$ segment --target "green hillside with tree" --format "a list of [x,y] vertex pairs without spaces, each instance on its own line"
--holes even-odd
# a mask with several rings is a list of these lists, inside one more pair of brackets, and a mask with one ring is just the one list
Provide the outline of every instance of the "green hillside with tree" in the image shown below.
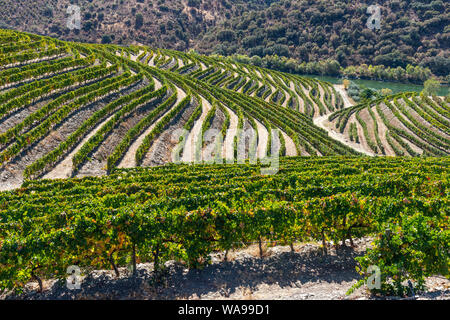
[[[336,0],[329,1],[255,0],[250,1],[232,0],[209,1],[201,0],[176,1],[170,0],[149,1],[145,0],[117,1],[32,1],[4,1],[0,18],[0,26],[53,36],[67,40],[127,44],[140,44],[183,51],[194,49],[203,54],[217,53],[223,55],[243,54],[252,57],[266,58],[261,67],[276,67],[278,57],[292,58],[289,69],[299,72],[331,75],[335,74],[374,79],[421,82],[429,78],[430,72],[447,82],[450,71],[449,48],[449,34],[450,4],[440,0],[417,0],[413,1],[399,0],[386,0],[377,2],[381,9],[381,29],[370,30],[365,24],[370,17],[366,9],[374,2],[366,0],[355,2]],[[82,30],[69,30],[65,25],[67,6],[72,3],[79,5],[82,11]],[[385,66],[373,69],[370,65]],[[41,8],[37,13],[35,7]]]

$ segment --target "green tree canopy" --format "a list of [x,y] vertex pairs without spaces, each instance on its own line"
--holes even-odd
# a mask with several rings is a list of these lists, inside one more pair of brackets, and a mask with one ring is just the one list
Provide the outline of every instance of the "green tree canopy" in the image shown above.
[[437,93],[440,88],[440,83],[437,79],[431,78],[424,82],[424,88],[422,92],[426,95],[437,95]]

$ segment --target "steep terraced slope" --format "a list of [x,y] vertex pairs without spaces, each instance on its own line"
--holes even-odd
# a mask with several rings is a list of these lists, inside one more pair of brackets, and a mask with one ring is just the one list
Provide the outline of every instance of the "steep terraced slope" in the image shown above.
[[377,155],[400,156],[404,155],[415,156],[423,155],[446,156],[450,155],[450,101],[443,97],[425,95],[412,92],[413,93],[403,93],[391,96],[368,103],[345,109],[332,114],[328,119],[322,119],[321,125],[333,131],[335,135],[357,146],[369,154]]
[[[73,43],[9,30],[0,30],[0,170],[1,190],[20,186],[24,178],[58,178],[107,174],[115,168],[164,164],[173,161],[175,156],[186,162],[201,162],[213,158],[219,161],[236,162],[238,157],[251,159],[253,154],[260,159],[278,151],[283,155],[335,155],[358,154],[354,150],[328,137],[327,132],[313,125],[313,118],[343,108],[343,97],[328,83],[232,62],[227,59],[146,47],[127,47]],[[182,130],[187,134],[174,138],[174,133]],[[254,138],[248,139],[248,131]],[[239,154],[243,147],[245,155]],[[210,135],[222,137],[217,139]]]

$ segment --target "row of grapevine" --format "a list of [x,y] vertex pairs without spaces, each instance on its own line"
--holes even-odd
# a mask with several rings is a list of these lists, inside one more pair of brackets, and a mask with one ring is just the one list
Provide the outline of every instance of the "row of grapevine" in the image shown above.
[[86,142],[74,156],[73,161],[73,171],[75,171],[86,161],[88,157],[104,140],[107,136],[121,121],[125,117],[138,107],[148,103],[151,101],[157,102],[162,99],[167,93],[167,85],[155,91],[153,91],[154,86],[152,85],[149,91],[146,87],[135,94],[131,94],[132,100],[115,113],[113,117],[106,123]]
[[[39,173],[47,167],[52,166],[69,150],[75,146],[88,131],[93,129],[101,120],[109,116],[116,111],[118,107],[122,106],[139,97],[151,93],[154,89],[154,82],[140,90],[135,91],[116,100],[108,104],[103,108],[96,112],[87,120],[73,133],[65,140],[59,144],[59,146],[43,157],[37,160],[27,167],[24,173],[25,178],[29,178]],[[93,149],[93,144],[88,144],[90,147],[81,147],[83,150],[82,155],[77,155],[77,160],[74,164],[75,168],[77,166],[86,159],[86,155]],[[100,142],[97,139],[97,144]]]
[[[126,260],[134,250],[136,262],[155,262],[155,269],[162,268],[165,261],[175,258],[185,262],[188,267],[194,268],[210,261],[210,253],[245,247],[247,243],[265,241],[287,245],[297,241],[318,241],[325,244],[323,248],[325,253],[330,240],[336,244],[375,233],[382,237],[389,227],[392,238],[389,246],[379,243],[366,255],[361,263],[362,271],[366,271],[367,262],[375,262],[382,270],[384,286],[388,287],[392,280],[398,285],[397,275],[403,274],[401,280],[412,279],[419,286],[425,276],[440,272],[448,275],[449,250],[448,206],[448,158],[395,159],[348,157],[334,158],[291,158],[281,160],[279,174],[269,178],[260,175],[261,165],[166,166],[146,169],[114,170],[111,175],[101,178],[31,181],[25,183],[22,188],[12,192],[0,193],[0,238],[2,245],[0,256],[0,285],[2,289],[19,288],[35,276],[45,279],[52,277],[64,278],[67,267],[74,264],[86,269],[116,267],[126,264]],[[434,240],[416,245],[417,241],[407,241],[411,235]],[[420,261],[423,274],[414,273],[414,261]],[[431,259],[423,259],[423,254],[438,253]],[[388,255],[376,255],[380,250],[390,250]],[[403,245],[396,247],[394,239],[401,239]],[[407,255],[400,254],[407,248],[414,250]],[[397,273],[391,268],[392,264],[400,268]]]
[[[328,119],[342,134],[349,124],[350,119],[354,115],[363,131],[365,140],[371,151],[381,154],[386,154],[388,149],[396,155],[404,155],[417,156],[421,154],[427,155],[444,156],[450,154],[450,137],[448,129],[449,120],[444,109],[448,108],[448,103],[438,97],[428,97],[422,94],[407,92],[384,97],[349,108],[340,110],[330,115]],[[370,133],[368,129],[368,122],[362,120],[360,116],[361,111],[370,115]],[[388,131],[382,135],[386,138],[383,142],[381,135],[386,129]]]
[[47,135],[51,128],[65,119],[69,114],[82,106],[99,98],[111,94],[115,91],[129,86],[139,80],[142,76],[140,75],[132,76],[128,73],[109,80],[108,83],[103,84],[103,87],[99,82],[99,88],[94,91],[90,92],[83,96],[62,107],[37,126],[25,134],[16,137],[16,142],[10,146],[0,154],[0,160],[2,163],[6,162],[23,150],[25,148],[31,145],[38,140]]
[[112,154],[108,157],[107,162],[107,168],[108,172],[112,171],[136,137],[140,134],[159,116],[165,111],[172,107],[175,102],[177,98],[177,94],[173,93],[169,98],[160,105],[147,114],[140,122],[127,132],[127,133],[121,142],[114,150]]

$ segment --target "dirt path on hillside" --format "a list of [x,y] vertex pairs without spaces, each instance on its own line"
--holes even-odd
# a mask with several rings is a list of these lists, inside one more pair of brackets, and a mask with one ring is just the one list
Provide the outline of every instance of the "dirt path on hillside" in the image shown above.
[[211,103],[201,96],[202,109],[202,113],[199,119],[195,121],[194,125],[191,131],[188,135],[186,142],[181,159],[182,162],[190,163],[195,161],[195,152],[196,148],[195,147],[199,137],[201,133],[202,126],[208,112],[212,107]]
[[228,130],[227,130],[223,148],[223,157],[225,160],[230,159],[234,159],[234,138],[237,134],[238,124],[238,117],[235,112],[228,108],[229,107],[224,106],[230,116],[230,124]]
[[333,86],[336,90],[336,91],[340,93],[342,97],[344,102],[344,108],[351,107],[355,104],[348,95],[343,85],[333,85]]
[[255,119],[256,124],[257,126],[258,136],[257,157],[257,158],[261,159],[266,157],[267,151],[267,147],[269,135],[268,131],[265,126]]
[[[328,135],[332,138],[348,146],[357,151],[369,156],[375,156],[375,154],[369,150],[365,150],[361,145],[350,141],[349,138],[333,130],[335,129],[330,129],[330,127],[334,127],[333,126],[328,120],[329,115],[325,115],[323,116],[317,117],[313,119],[314,124],[319,127],[327,131]],[[361,141],[361,137],[360,135],[360,139]]]
[[290,157],[297,156],[297,149],[294,142],[290,136],[289,136],[283,131],[279,129],[285,141],[286,152],[286,156]]

